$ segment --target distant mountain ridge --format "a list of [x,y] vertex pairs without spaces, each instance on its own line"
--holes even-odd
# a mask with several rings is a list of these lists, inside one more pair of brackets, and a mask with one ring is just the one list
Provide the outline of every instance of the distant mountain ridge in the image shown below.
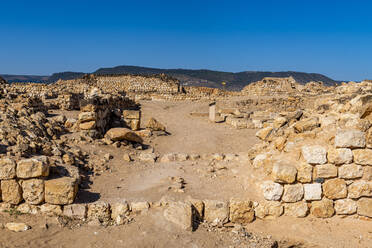
[[[118,67],[101,68],[92,73],[94,74],[100,75],[115,74],[124,74],[145,75],[160,74],[162,73],[175,78],[179,80],[182,85],[197,86],[202,86],[216,88],[222,88],[222,81],[226,82],[226,89],[233,90],[241,90],[242,88],[250,83],[261,80],[265,77],[287,77],[291,76],[298,82],[304,84],[311,81],[321,81],[328,85],[333,85],[339,83],[339,82],[321,74],[315,73],[309,73],[289,71],[283,72],[247,71],[235,73],[231,72],[216,71],[210,70],[170,69],[164,69],[134,66],[116,66]],[[50,76],[34,76],[12,75],[0,75],[9,82],[40,82],[51,83],[61,79],[65,80],[78,78],[86,74],[82,72],[61,72],[59,73],[55,73]]]

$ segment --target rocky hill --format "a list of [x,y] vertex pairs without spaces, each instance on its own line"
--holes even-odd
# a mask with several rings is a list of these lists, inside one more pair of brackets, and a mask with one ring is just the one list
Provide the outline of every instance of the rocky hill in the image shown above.
[[[282,78],[287,77],[292,77],[299,83],[304,84],[313,81],[321,81],[326,85],[334,85],[339,82],[320,74],[314,73],[294,72],[295,71],[280,72],[247,71],[235,73],[231,72],[216,71],[210,70],[199,70],[177,69],[163,69],[133,66],[116,66],[118,67],[105,68],[101,68],[92,73],[94,74],[103,75],[129,74],[142,75],[165,74],[179,80],[182,85],[191,86],[199,86],[217,88],[221,88],[226,87],[226,89],[233,90],[240,90],[245,86],[253,82],[259,81],[266,77],[278,77]],[[9,82],[45,82],[50,83],[55,82],[59,79],[68,80],[78,78],[86,74],[82,72],[61,72],[59,73],[55,73],[50,76],[34,76],[12,75],[1,75]],[[220,83],[226,82],[225,86]]]

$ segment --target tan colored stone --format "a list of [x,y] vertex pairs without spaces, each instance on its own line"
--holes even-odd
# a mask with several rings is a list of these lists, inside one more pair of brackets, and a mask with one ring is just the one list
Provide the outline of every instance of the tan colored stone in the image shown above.
[[82,131],[83,130],[92,130],[96,128],[96,121],[91,121],[87,122],[81,123],[80,122],[79,127]]
[[368,197],[372,196],[372,182],[361,180],[360,181],[356,181],[352,183],[352,184],[348,186],[348,198],[350,198],[354,199],[359,198],[363,196],[367,196]]
[[328,162],[334,164],[339,165],[344,164],[348,164],[352,162],[353,160],[353,154],[350,148],[341,148],[335,149],[337,148],[332,148],[328,150],[327,159],[328,157]]
[[356,164],[365,165],[372,165],[372,149],[355,149],[354,151],[353,149],[354,160]]
[[205,208],[204,217],[205,221],[216,224],[223,224],[228,222],[229,220],[229,208],[227,203],[222,201],[210,200],[204,200],[204,204]]
[[130,211],[129,206],[127,202],[119,202],[111,205],[111,217],[113,221],[114,221],[116,225],[121,225],[125,223],[125,221],[128,217]]
[[291,183],[295,182],[297,173],[297,169],[293,166],[289,164],[282,162],[284,161],[279,161],[274,164],[272,171],[272,175],[275,182],[284,183]]
[[99,201],[100,202],[97,202],[89,204],[88,205],[87,217],[89,221],[95,221],[99,223],[104,225],[108,224],[111,218],[110,205],[107,203]]
[[7,158],[3,158],[1,159],[0,160],[0,178],[1,180],[6,179],[11,179],[15,178],[16,174],[16,164],[13,159]]
[[338,174],[340,178],[348,179],[352,179],[361,178],[363,175],[363,170],[362,166],[355,164],[345,164],[338,168]]
[[59,205],[57,205],[46,203],[40,206],[40,212],[48,216],[61,216],[63,212],[61,206]]
[[313,166],[310,165],[304,162],[301,162],[296,164],[297,172],[297,180],[302,183],[308,183],[312,182]]
[[45,156],[40,156],[38,157],[32,157],[34,158],[20,160],[17,164],[16,173],[18,178],[27,179],[27,178],[42,177],[47,177],[49,174],[49,169],[48,158]]
[[78,120],[83,123],[84,122],[96,121],[97,117],[97,114],[94,112],[81,112],[78,117]]
[[76,180],[77,179],[67,177],[63,177],[61,178],[53,179],[45,181],[45,202],[47,203],[59,205],[64,205],[73,203],[74,200],[77,193],[78,187]]
[[23,200],[22,195],[22,189],[18,182],[16,180],[12,179],[8,180],[2,180],[1,182],[1,186],[2,200],[5,202],[17,205],[18,204]]
[[21,232],[26,231],[30,229],[31,229],[31,227],[24,223],[8,223],[4,226],[11,231],[17,232]]
[[251,223],[254,219],[254,213],[253,202],[248,200],[249,201],[240,200],[236,199],[232,199],[231,198],[229,208],[230,206],[230,221],[234,223],[238,223],[243,224]]
[[284,210],[284,209],[281,203],[276,201],[270,201],[268,202],[260,203],[255,209],[255,215],[257,218],[264,219],[274,219],[281,216],[283,214]]
[[363,169],[363,178],[361,179],[368,181],[372,181],[372,166],[364,166]]
[[154,131],[166,131],[166,127],[154,118],[150,118],[146,126],[146,128],[151,130]]
[[294,126],[294,128],[297,133],[301,133],[306,131],[310,131],[320,126],[320,124],[318,118],[314,117],[312,118],[307,118],[300,121],[297,121]]
[[327,161],[327,152],[325,148],[319,145],[310,145],[312,146],[307,145],[302,147],[302,154],[305,160],[308,164],[325,164]]
[[372,148],[372,128],[370,128],[366,133],[366,144],[367,148]]
[[285,215],[295,217],[301,218],[306,217],[309,211],[308,204],[305,202],[301,201],[301,202],[292,203],[288,203],[284,204],[284,211]]
[[358,215],[365,216],[372,218],[372,198],[362,198],[358,200],[357,205],[358,206],[357,211]]
[[337,199],[346,198],[347,196],[347,187],[345,182],[343,179],[335,178],[336,179],[331,179],[326,181],[322,186],[323,190],[323,194],[329,199]]
[[282,197],[282,201],[284,202],[291,203],[301,201],[304,195],[304,191],[303,186],[302,184],[294,184],[292,185],[284,185],[284,192]]
[[335,146],[338,148],[363,148],[367,145],[366,144],[365,132],[362,132],[358,130],[338,130],[335,139]]
[[326,198],[325,198],[320,201],[314,201],[311,203],[311,207],[310,211],[313,216],[320,218],[329,218],[333,216],[335,212],[333,205],[333,201]]
[[275,119],[273,123],[273,127],[276,129],[278,129],[283,126],[287,123],[287,119],[284,117],[279,117]]
[[134,132],[129,129],[125,128],[112,128],[106,132],[105,136],[112,140],[113,141],[118,141],[125,140],[141,143],[143,142],[142,138],[139,136]]
[[139,212],[147,211],[150,207],[149,203],[146,201],[142,202],[132,202],[130,206],[132,212],[141,213]]
[[270,127],[268,127],[261,129],[257,132],[256,131],[256,136],[262,140],[266,140],[269,137],[273,130],[273,128],[269,126]]
[[261,188],[263,192],[263,195],[266,200],[273,201],[280,200],[281,197],[283,193],[283,187],[281,184],[270,181],[265,181],[261,184]]
[[285,148],[286,140],[288,140],[284,137],[283,136],[276,138],[273,143],[274,143],[275,148],[279,150],[280,151],[281,151]]
[[314,169],[314,179],[319,178],[328,178],[337,177],[338,173],[338,171],[337,167],[332,164],[325,164],[323,165],[316,165]]
[[23,198],[27,203],[35,205],[42,203],[44,200],[44,180],[40,179],[29,179],[27,180],[23,180],[21,183],[23,194]]
[[348,215],[356,213],[357,209],[357,205],[356,201],[349,199],[341,199],[335,201],[334,207],[337,215]]
[[175,224],[184,230],[186,230],[191,231],[193,227],[193,223],[192,208],[190,203],[178,202],[172,202],[174,203],[170,203],[166,210],[164,212],[164,217],[169,221]]
[[140,119],[141,117],[141,111],[137,110],[124,110],[123,113],[123,118],[126,119]]
[[74,219],[84,220],[87,216],[87,206],[84,204],[72,204],[68,205],[65,205],[63,209],[63,215],[68,217]]
[[17,206],[17,211],[21,212],[19,213],[28,214],[37,214],[39,213],[39,209],[38,206],[33,205],[26,203],[21,203],[21,204]]

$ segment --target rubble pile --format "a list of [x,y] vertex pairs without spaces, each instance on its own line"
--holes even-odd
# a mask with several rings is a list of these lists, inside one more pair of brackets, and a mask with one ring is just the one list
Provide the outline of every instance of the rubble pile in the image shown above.
[[256,134],[263,142],[251,150],[252,162],[253,167],[263,172],[268,179],[262,183],[263,196],[268,201],[263,204],[262,212],[255,216],[262,218],[284,214],[299,217],[304,217],[310,212],[314,217],[327,218],[335,215],[349,215],[356,214],[360,216],[372,217],[372,130],[371,126],[372,116],[372,83],[366,81],[359,84],[352,83],[339,86],[335,90],[338,94],[334,96],[319,97],[317,105],[314,109],[306,109],[291,113],[281,112],[272,123],[265,124]]

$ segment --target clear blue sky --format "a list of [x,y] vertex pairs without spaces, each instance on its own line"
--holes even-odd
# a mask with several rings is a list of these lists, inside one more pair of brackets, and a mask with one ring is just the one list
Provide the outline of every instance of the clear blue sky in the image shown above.
[[92,0],[76,1],[34,1],[0,0],[0,73],[17,74],[47,74],[63,71],[76,71],[91,72],[100,67],[107,67],[119,65],[135,65],[165,68],[211,69],[236,72],[246,70],[319,72],[338,80],[359,80],[372,77],[372,1],[344,1],[290,0],[265,1],[261,0],[249,1],[190,0],[152,1],[139,0],[123,1],[98,1]]

